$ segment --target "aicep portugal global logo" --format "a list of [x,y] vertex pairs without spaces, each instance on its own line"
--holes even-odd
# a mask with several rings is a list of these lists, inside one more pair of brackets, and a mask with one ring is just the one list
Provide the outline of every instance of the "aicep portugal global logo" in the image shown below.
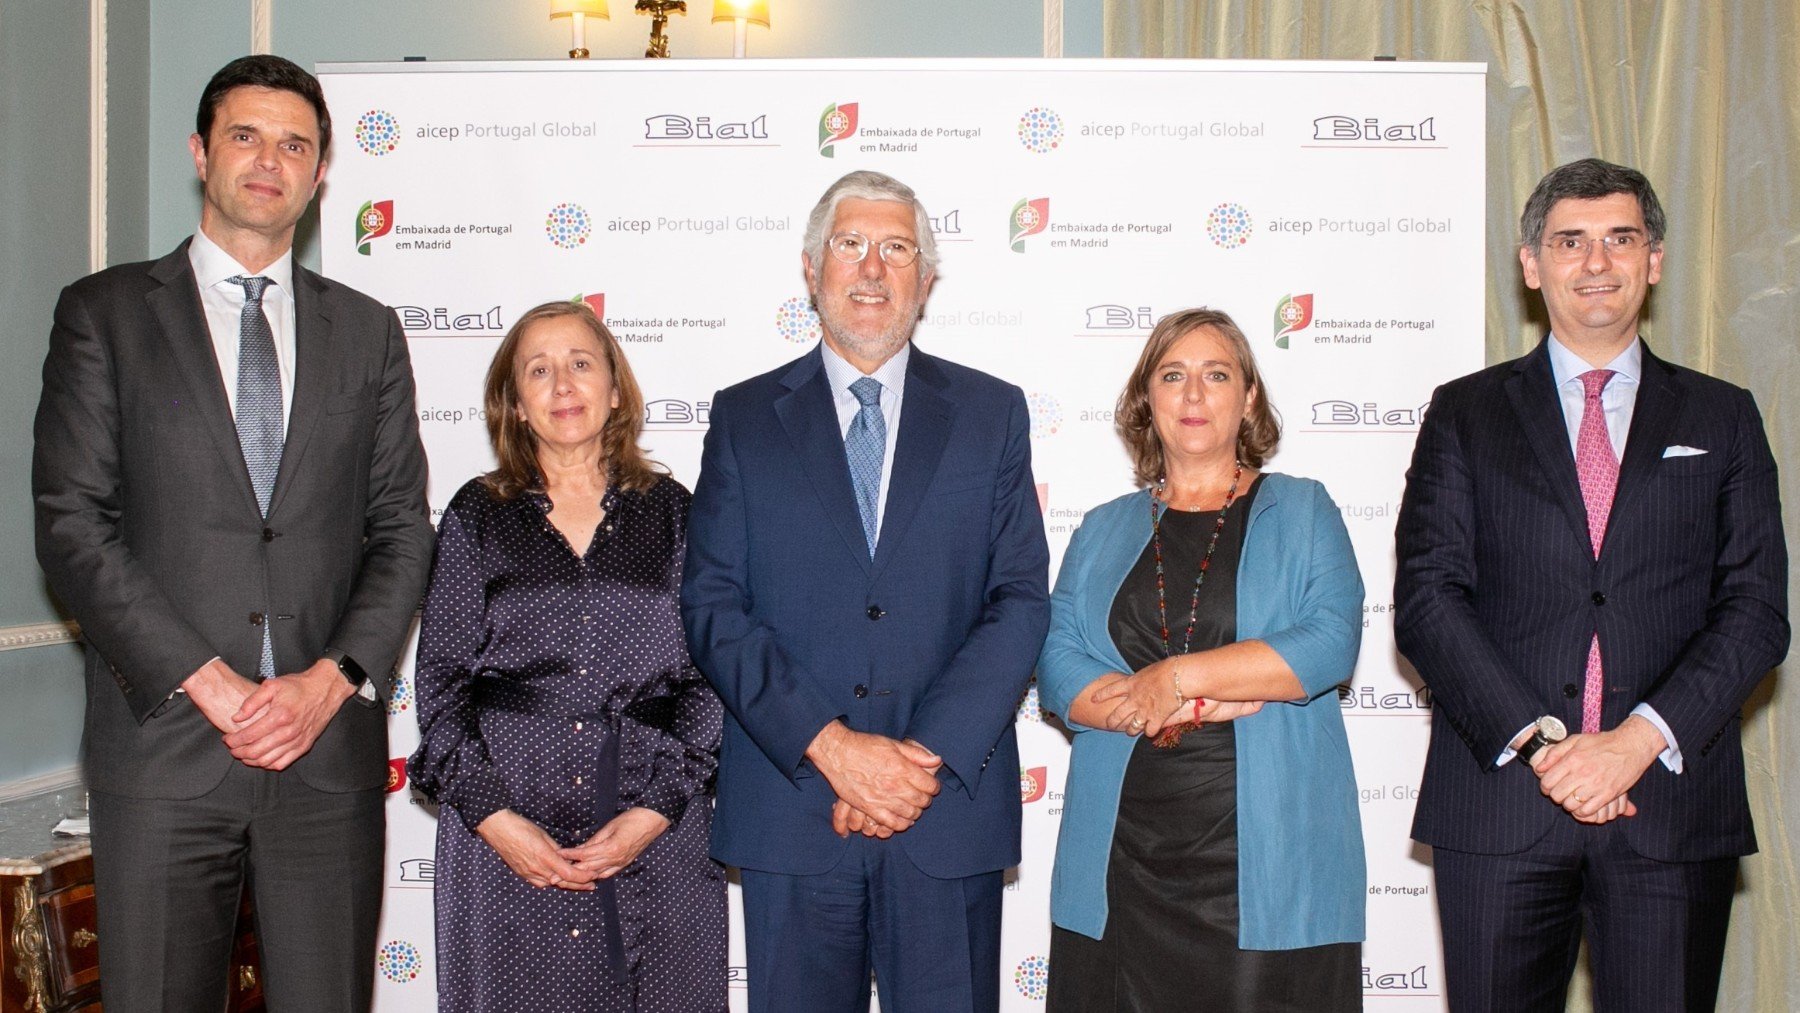
[[553,245],[566,250],[575,249],[585,244],[592,233],[592,219],[584,208],[574,203],[564,202],[556,205],[549,210],[546,217],[546,235]]
[[834,104],[826,107],[821,115],[819,123],[819,153],[824,157],[834,157],[834,145],[854,135],[857,127],[858,107],[856,103]]
[[385,110],[373,109],[362,115],[355,124],[354,135],[357,146],[367,154],[378,157],[383,156],[396,150],[399,138],[399,126],[395,117]]
[[392,200],[364,202],[356,215],[356,248],[358,253],[365,256],[371,255],[370,240],[390,234],[394,224]]
[[1049,197],[1032,199],[1023,199],[1014,205],[1009,215],[1009,244],[1012,252],[1025,253],[1025,238],[1044,232],[1050,221]]
[[1054,110],[1040,106],[1031,108],[1021,116],[1017,130],[1019,141],[1029,151],[1040,154],[1047,153],[1059,147],[1064,135],[1062,120]]

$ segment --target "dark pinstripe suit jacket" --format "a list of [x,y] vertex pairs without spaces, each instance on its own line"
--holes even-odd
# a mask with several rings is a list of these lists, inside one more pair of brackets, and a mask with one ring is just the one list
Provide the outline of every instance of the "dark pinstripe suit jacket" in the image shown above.
[[[1678,739],[1686,769],[1677,776],[1655,761],[1630,793],[1640,812],[1624,824],[1630,846],[1650,859],[1688,861],[1751,853],[1756,845],[1745,793],[1738,708],[1788,648],[1787,565],[1774,462],[1751,394],[1725,382],[1660,360],[1644,349],[1642,377],[1601,555],[1592,555],[1574,462],[1544,343],[1528,355],[1450,382],[1438,390],[1419,434],[1397,525],[1396,640],[1434,695],[1432,736],[1412,834],[1422,844],[1500,855],[1529,848],[1564,814],[1540,793],[1528,768],[1494,763],[1520,728],[1548,713],[1579,729],[1582,676],[1591,636],[1598,631],[1605,674],[1602,728],[1616,727],[1640,701],[1654,706]],[[1701,449],[1702,455],[1664,456],[1671,445]]]

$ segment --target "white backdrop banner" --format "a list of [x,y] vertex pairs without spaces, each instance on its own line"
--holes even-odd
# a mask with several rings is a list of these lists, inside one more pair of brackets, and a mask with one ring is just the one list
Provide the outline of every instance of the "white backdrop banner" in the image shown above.
[[[1084,60],[886,61],[342,64],[320,67],[340,135],[321,205],[324,272],[397,307],[410,339],[435,513],[468,478],[492,466],[481,406],[482,376],[503,332],[527,308],[550,299],[586,299],[619,337],[647,396],[647,447],[691,488],[714,391],[801,355],[820,335],[799,261],[805,215],[828,184],[850,169],[877,168],[914,186],[931,215],[943,262],[916,339],[922,348],[1021,385],[1031,405],[1034,466],[1055,563],[1087,509],[1130,489],[1130,471],[1111,419],[1120,387],[1156,318],[1201,304],[1226,309],[1250,337],[1286,431],[1274,469],[1322,479],[1344,512],[1368,591],[1363,649],[1353,683],[1341,691],[1360,787],[1369,866],[1369,938],[1362,955],[1368,1009],[1416,1011],[1442,1007],[1441,963],[1428,854],[1406,836],[1428,735],[1429,695],[1397,659],[1391,634],[1392,526],[1415,433],[1436,384],[1483,364],[1484,66],[1450,64]],[[433,1009],[432,815],[404,785],[403,760],[418,742],[409,651],[391,712],[394,767],[377,1001],[383,1012]],[[1068,757],[1067,735],[1041,713],[1033,690],[1019,707],[1025,858],[1008,886],[1002,944],[1003,1008],[1039,1009],[1048,977],[1048,891]],[[745,980],[734,890],[732,1009],[743,1009]]]

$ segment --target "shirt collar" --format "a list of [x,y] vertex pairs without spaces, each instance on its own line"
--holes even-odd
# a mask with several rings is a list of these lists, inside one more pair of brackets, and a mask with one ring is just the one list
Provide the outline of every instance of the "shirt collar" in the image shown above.
[[[1554,383],[1559,387],[1578,378],[1594,368],[1566,347],[1552,334],[1549,340],[1548,350]],[[1627,347],[1603,368],[1609,369],[1619,375],[1613,379],[1636,384],[1641,377],[1642,341],[1634,337]]]
[[[269,278],[273,285],[292,299],[293,257],[291,247],[261,272],[250,272],[201,230],[197,229],[189,246],[189,259],[196,277],[197,286],[203,291],[224,283],[227,279],[241,275],[258,275]],[[232,287],[242,291],[235,283]]]
[[[844,395],[855,381],[865,375],[840,355],[827,343],[820,341],[824,371],[834,396]],[[910,356],[911,344],[907,342],[871,375],[886,389],[898,393],[903,389],[907,366]]]

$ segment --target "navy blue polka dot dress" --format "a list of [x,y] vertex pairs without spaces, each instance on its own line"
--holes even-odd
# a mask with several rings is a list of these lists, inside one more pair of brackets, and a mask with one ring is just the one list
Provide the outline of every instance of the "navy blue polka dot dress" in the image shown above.
[[[609,483],[602,522],[585,554],[578,556],[549,521],[549,498],[534,492],[501,502],[477,479],[460,489],[440,523],[416,666],[421,744],[408,765],[414,785],[441,804],[436,854],[436,934],[440,1009],[516,1013],[715,1013],[726,1008],[726,893],[722,870],[707,854],[722,713],[718,699],[688,658],[677,608],[690,492],[666,476],[648,490],[619,492]],[[543,827],[565,847],[582,842],[617,812],[644,806],[670,818],[672,826],[615,878],[615,894],[533,888],[513,872],[473,829],[500,809],[511,809]]]

